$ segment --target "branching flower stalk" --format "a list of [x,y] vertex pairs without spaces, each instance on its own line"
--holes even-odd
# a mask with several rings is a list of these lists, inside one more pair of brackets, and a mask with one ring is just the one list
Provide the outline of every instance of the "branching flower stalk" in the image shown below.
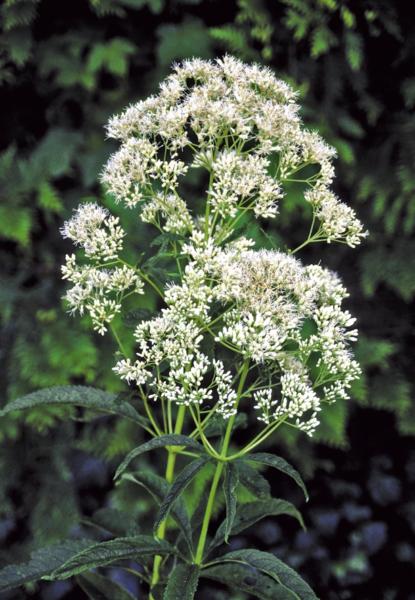
[[[82,204],[62,229],[62,234],[83,250],[83,259],[69,254],[61,272],[72,285],[65,296],[70,312],[90,315],[94,329],[102,336],[110,328],[121,351],[113,370],[139,393],[149,424],[147,429],[154,437],[188,431],[188,439],[200,442],[209,458],[217,462],[196,549],[191,554],[191,563],[203,567],[209,524],[225,466],[246,456],[285,423],[312,436],[319,423],[319,414],[324,404],[347,398],[351,383],[360,375],[349,345],[357,339],[353,316],[341,306],[348,294],[337,275],[320,265],[305,265],[292,256],[313,242],[342,243],[354,248],[366,234],[354,211],[332,192],[334,150],[316,133],[303,127],[295,92],[266,68],[245,64],[229,56],[212,62],[193,59],[176,66],[161,86],[158,94],[130,106],[122,114],[109,120],[108,136],[120,140],[120,148],[108,161],[101,178],[110,194],[161,235],[159,260],[169,261],[162,276],[152,268],[158,258],[132,266],[123,258],[124,232],[119,221],[104,208],[92,203]],[[293,250],[259,249],[246,232],[252,219],[278,221],[278,209],[291,182],[302,183],[305,206],[309,206],[311,222],[307,239]],[[122,331],[115,328],[114,319],[123,312],[125,299],[152,291],[160,298],[160,311],[150,319],[139,322],[134,332],[135,356],[126,355]],[[246,413],[253,435],[244,448],[230,452],[231,436],[239,413]],[[173,483],[176,455],[190,456],[185,447],[167,446],[166,482]],[[189,194],[188,177],[193,174],[208,180],[203,201]],[[161,580],[162,556],[155,557],[151,578],[153,589]],[[220,445],[209,434],[210,424],[222,420],[224,433]],[[166,519],[157,527],[157,539],[166,538]]]

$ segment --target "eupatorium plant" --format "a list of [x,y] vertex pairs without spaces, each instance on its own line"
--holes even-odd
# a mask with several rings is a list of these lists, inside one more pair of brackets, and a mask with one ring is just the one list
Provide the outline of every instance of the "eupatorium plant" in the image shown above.
[[[96,332],[113,335],[119,347],[114,370],[134,391],[130,402],[118,401],[103,392],[80,387],[41,391],[8,405],[7,411],[41,403],[65,402],[116,413],[135,421],[147,431],[150,440],[131,451],[118,468],[115,476],[146,486],[159,503],[152,534],[95,543],[83,540],[81,549],[70,546],[52,566],[36,575],[56,579],[77,575],[83,587],[106,588],[98,574],[84,575],[89,569],[134,558],[144,566],[139,575],[148,585],[150,598],[194,598],[200,576],[269,600],[317,598],[307,584],[276,556],[252,549],[227,552],[228,539],[267,515],[288,514],[303,522],[292,503],[269,497],[255,464],[273,467],[289,476],[305,491],[300,475],[281,457],[255,450],[282,425],[297,428],[311,436],[319,423],[319,414],[326,404],[345,398],[352,381],[360,374],[348,344],[356,339],[353,317],[341,306],[347,293],[337,275],[320,265],[303,264],[294,254],[314,242],[340,242],[354,248],[365,234],[356,214],[331,191],[334,151],[319,136],[302,125],[294,91],[265,68],[244,64],[229,56],[214,62],[191,60],[178,65],[160,87],[159,94],[133,105],[109,122],[107,135],[120,140],[120,147],[105,166],[101,179],[114,198],[131,209],[131,219],[139,218],[155,230],[165,268],[156,272],[140,257],[131,265],[122,253],[125,234],[119,220],[102,207],[91,203],[81,205],[62,229],[63,236],[70,239],[82,252],[68,256],[61,272],[70,285],[65,298],[71,313],[88,314]],[[250,219],[277,220],[279,205],[290,182],[302,182],[311,220],[307,237],[296,249],[260,249],[246,233]],[[126,300],[151,290],[158,295],[160,311],[136,324],[134,353],[127,353],[118,315],[123,313]],[[203,504],[190,516],[182,492],[209,462],[215,466]],[[136,460],[145,451],[166,448],[165,477],[138,470]],[[192,170],[199,172],[206,185],[204,198],[186,197],[186,182]],[[248,424],[248,440],[243,447],[234,447],[231,435],[244,419]],[[258,498],[247,504],[237,502],[241,485],[256,491]],[[212,513],[224,498],[224,519],[214,531],[211,527]]]

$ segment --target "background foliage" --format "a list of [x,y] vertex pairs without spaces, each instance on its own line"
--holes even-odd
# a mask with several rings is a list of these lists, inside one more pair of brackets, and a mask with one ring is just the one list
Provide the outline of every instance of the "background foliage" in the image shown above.
[[[329,590],[340,588],[343,593],[369,579],[377,553],[363,544],[376,530],[385,545],[389,527],[402,527],[377,509],[397,502],[414,530],[415,506],[400,489],[414,484],[414,457],[408,439],[415,434],[415,407],[412,397],[413,302],[415,293],[415,116],[415,32],[408,3],[383,0],[242,0],[226,3],[215,0],[85,0],[58,3],[52,0],[7,0],[1,5],[0,68],[3,143],[0,156],[1,362],[2,403],[40,387],[82,382],[118,392],[123,387],[111,373],[114,347],[88,330],[88,324],[64,315],[59,268],[68,246],[59,237],[59,226],[80,201],[93,198],[110,205],[96,179],[113,146],[104,136],[103,126],[111,114],[154,91],[174,60],[189,56],[211,57],[227,52],[266,64],[300,91],[304,119],[338,149],[336,191],[354,206],[371,235],[358,251],[327,247],[312,249],[301,257],[308,262],[322,261],[340,272],[351,292],[350,309],[357,315],[361,337],[357,350],[365,374],[353,391],[353,402],[336,404],[327,412],[315,444],[285,435],[284,442],[303,472],[316,474],[314,489],[328,489],[337,510],[339,497],[325,474],[328,466],[360,455],[352,445],[365,443],[361,433],[370,429],[388,443],[368,447],[365,465],[352,478],[345,465],[343,503],[361,506],[346,480],[360,477],[366,512],[356,519],[334,514],[348,524],[350,546],[339,547],[324,576],[309,567],[309,579],[325,598]],[[24,557],[29,549],[63,538],[78,525],[80,515],[88,515],[105,501],[112,461],[122,456],[138,441],[134,426],[104,418],[80,423],[76,413],[54,407],[0,420],[0,434],[4,447],[0,461],[0,539],[5,540],[4,563]],[[294,189],[282,208],[276,227],[254,232],[266,245],[266,236],[283,236],[294,241],[301,226],[301,210]],[[328,532],[317,518],[310,526],[313,545],[285,548],[291,561],[305,562],[320,538],[336,534],[337,525]],[[415,556],[415,548],[399,537],[387,558],[401,564]],[[146,246],[146,231],[136,222],[129,222],[136,250]],[[133,502],[125,488],[111,493],[111,506],[126,508]],[[361,597],[401,598],[392,581],[389,592],[361,592]],[[147,511],[147,498],[131,506],[138,517]],[[194,491],[195,503],[203,493],[204,473]],[[405,474],[395,472],[399,463],[407,466]],[[383,484],[388,500],[378,499]],[[146,307],[153,308],[155,299],[148,298]],[[328,511],[325,502],[317,510]]]

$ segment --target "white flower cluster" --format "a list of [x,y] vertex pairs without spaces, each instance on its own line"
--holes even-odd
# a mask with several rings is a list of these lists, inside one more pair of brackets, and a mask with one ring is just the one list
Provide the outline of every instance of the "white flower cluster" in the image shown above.
[[[141,219],[158,227],[171,245],[168,255],[177,261],[176,277],[162,287],[164,306],[152,319],[140,322],[135,330],[136,352],[134,359],[124,356],[113,369],[127,383],[138,385],[150,399],[217,411],[225,418],[252,406],[259,420],[268,425],[284,421],[311,435],[317,426],[322,403],[344,398],[360,370],[348,347],[355,339],[354,320],[341,304],[348,294],[335,274],[317,265],[304,266],[300,261],[280,251],[255,250],[253,239],[233,236],[237,221],[248,212],[263,218],[276,217],[286,181],[301,179],[301,171],[309,165],[319,165],[316,174],[304,181],[309,188],[305,193],[320,227],[310,234],[313,241],[339,241],[355,247],[365,234],[352,209],[343,204],[329,189],[333,176],[333,150],[315,133],[303,129],[294,92],[265,68],[246,65],[229,56],[214,62],[195,60],[185,61],[161,84],[159,94],[130,107],[120,116],[109,121],[108,134],[121,140],[121,146],[108,163],[101,177],[116,199],[131,207],[139,206]],[[80,207],[61,232],[84,250],[90,264],[78,265],[74,255],[68,256],[62,273],[73,285],[66,296],[71,311],[88,312],[100,334],[121,309],[125,295],[144,292],[140,273],[151,284],[151,275],[132,268],[119,258],[124,234],[116,218],[93,203]],[[210,174],[205,204],[193,214],[180,188],[182,178],[190,168],[205,168]]]
[[118,218],[111,216],[107,210],[93,203],[87,203],[79,206],[71,219],[65,223],[61,231],[63,236],[72,240],[74,244],[82,247],[92,264],[81,265],[77,263],[75,254],[67,255],[62,270],[62,276],[74,285],[66,292],[65,299],[71,314],[77,311],[82,315],[87,312],[91,317],[94,329],[102,335],[107,331],[107,326],[121,309],[121,303],[124,293],[128,290],[143,294],[143,282],[134,269],[124,264],[115,267],[109,266],[117,262],[118,254],[121,250],[124,232],[120,226]]
[[[347,389],[359,373],[359,367],[352,357],[348,345],[356,339],[357,331],[349,329],[355,321],[349,313],[341,308],[342,300],[348,295],[335,274],[317,265],[305,267],[297,260],[280,252],[263,250],[257,251],[250,250],[241,252],[226,251],[217,256],[215,277],[218,283],[214,289],[215,297],[233,307],[223,315],[224,326],[218,331],[217,340],[226,342],[256,364],[263,364],[267,373],[270,367],[281,380],[275,391],[279,393],[279,397],[271,394],[270,389],[254,394],[257,409],[262,411],[261,420],[266,422],[284,415],[295,419],[295,425],[311,433],[318,423],[316,415],[320,409],[321,400],[332,401],[337,397],[347,397]],[[318,356],[319,380],[313,381],[309,363],[312,356]]]
[[119,224],[119,219],[109,214],[108,210],[93,203],[87,203],[79,206],[74,213],[73,217],[68,221],[64,225],[61,229],[61,233],[64,238],[69,238],[77,245],[83,248],[87,257],[98,260],[110,260],[116,258],[121,250],[123,245],[124,232]]
[[362,225],[351,208],[340,201],[335,194],[328,189],[325,185],[321,184],[305,192],[305,199],[312,205],[314,213],[320,223],[320,227],[315,235],[315,239],[326,240],[328,244],[333,241],[344,242],[351,247],[357,246],[360,242],[362,237],[365,237],[368,233],[363,231]]
[[255,65],[249,66],[230,56],[212,62],[195,59],[186,61],[175,67],[172,74],[161,84],[159,93],[131,106],[122,114],[111,119],[108,128],[108,136],[122,140],[121,147],[110,159],[102,175],[102,180],[118,201],[123,201],[129,206],[150,203],[143,211],[144,219],[161,226],[156,213],[170,231],[187,231],[191,226],[191,212],[178,192],[180,180],[193,167],[204,167],[209,171],[211,181],[207,191],[210,208],[218,218],[216,225],[219,230],[223,219],[251,209],[257,217],[269,218],[276,217],[278,200],[284,196],[284,182],[301,177],[301,171],[308,165],[319,165],[319,173],[303,182],[309,187],[305,197],[313,206],[315,216],[320,222],[317,239],[344,241],[352,246],[358,244],[364,232],[352,209],[339,201],[329,190],[334,172],[332,161],[335,152],[315,133],[305,129],[298,114],[299,109],[294,91],[284,82],[277,79],[269,69]]
[[265,218],[274,217],[277,213],[277,201],[282,195],[279,183],[268,174],[269,160],[257,154],[240,155],[234,150],[222,150],[212,165],[213,183],[208,193],[211,206],[218,212],[221,217],[235,216],[241,208],[252,208],[255,215]]

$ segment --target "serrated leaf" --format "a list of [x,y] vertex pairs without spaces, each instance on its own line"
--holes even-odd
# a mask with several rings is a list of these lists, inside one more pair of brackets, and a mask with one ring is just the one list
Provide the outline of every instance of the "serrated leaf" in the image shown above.
[[32,227],[32,212],[30,208],[4,205],[5,206],[0,206],[0,236],[13,240],[19,243],[21,246],[26,247],[29,243],[30,232]]
[[176,500],[196,475],[210,459],[207,457],[201,457],[201,458],[194,460],[183,468],[183,469],[171,485],[160,507],[154,526],[154,532],[156,533],[160,525],[168,516],[173,507],[173,505]]
[[91,572],[78,575],[76,578],[77,583],[91,600],[134,600],[134,597],[124,588],[107,577],[105,577],[96,573]]
[[293,594],[293,598],[300,600],[318,600],[317,596],[309,586],[294,570],[272,554],[254,549],[246,549],[244,550],[239,550],[228,553],[218,559],[217,563],[230,562],[236,562],[258,570],[269,576],[286,589]]
[[98,543],[75,555],[55,569],[52,574],[45,577],[45,579],[52,580],[66,579],[70,577],[95,568],[105,566],[120,561],[137,559],[143,556],[166,555],[174,553],[174,548],[164,540],[156,540],[152,537],[147,535],[139,535],[131,537],[119,538],[109,541]]
[[219,582],[228,586],[233,590],[239,590],[262,600],[298,600],[298,597],[267,575],[258,570],[243,564],[231,563],[219,564],[201,571],[201,576]]
[[282,472],[293,479],[302,490],[305,496],[306,500],[308,500],[308,494],[304,483],[298,471],[291,466],[286,460],[281,457],[268,453],[250,453],[243,458],[247,460],[260,463],[276,469]]
[[[159,476],[150,472],[125,473],[122,478],[142,486],[152,495],[159,504],[167,494],[169,489],[169,485],[166,480]],[[192,534],[192,530],[185,503],[181,498],[178,498],[171,510],[171,514],[181,530],[190,550],[193,548]]]
[[182,564],[178,564],[173,570],[169,577],[163,600],[193,600],[196,592],[199,578],[199,567],[196,565]]
[[225,467],[225,472],[223,484],[223,488],[226,505],[226,517],[224,523],[224,538],[226,543],[228,542],[228,538],[231,532],[235,519],[237,507],[237,499],[236,490],[239,480],[238,471],[236,467],[233,463],[228,463]]
[[239,482],[258,498],[266,498],[271,496],[271,490],[269,482],[266,479],[258,470],[250,466],[247,462],[236,460],[235,463],[239,472]]
[[168,446],[183,447],[188,447],[200,452],[204,452],[203,446],[191,438],[183,435],[172,434],[170,435],[165,435],[159,436],[133,449],[120,464],[114,476],[114,479],[118,478],[126,469],[132,460],[144,453],[154,449],[168,447]]
[[9,590],[24,584],[38,580],[42,577],[49,574],[65,562],[71,557],[88,547],[92,545],[91,540],[69,540],[38,550],[32,553],[29,562],[19,564],[9,565],[0,570],[0,591],[4,591]]
[[109,393],[96,388],[84,386],[57,386],[37,391],[12,401],[7,404],[0,412],[0,417],[14,411],[30,409],[46,405],[67,405],[78,406],[97,411],[104,412],[125,417],[136,422],[143,426],[148,426],[147,420],[138,413],[132,405],[118,397],[117,394]]
[[64,208],[61,200],[55,188],[47,181],[43,181],[38,188],[38,194],[37,198],[39,206],[47,211],[58,214],[61,214]]
[[[296,519],[300,524],[303,529],[305,528],[303,520],[300,513],[293,504],[282,499],[270,498],[268,499],[244,504],[239,506],[236,513],[230,535],[236,535],[253,525],[260,520],[267,517],[283,515],[288,515]],[[209,552],[222,543],[227,541],[225,537],[226,526],[224,521],[217,530],[209,546]]]

